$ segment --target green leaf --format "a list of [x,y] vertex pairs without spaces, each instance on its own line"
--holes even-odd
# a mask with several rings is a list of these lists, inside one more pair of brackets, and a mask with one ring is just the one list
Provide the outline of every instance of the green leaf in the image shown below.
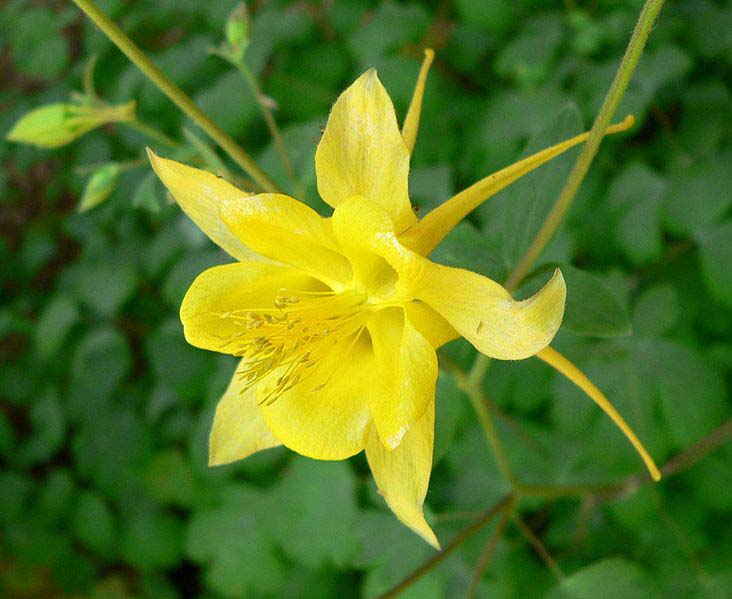
[[[240,597],[250,595],[252,587],[262,593],[273,593],[279,589],[285,577],[285,571],[277,556],[268,528],[264,526],[263,517],[267,517],[269,504],[265,505],[257,492],[243,485],[227,487],[222,506],[195,512],[188,528],[186,542],[186,554],[197,562],[207,564],[205,579],[211,587],[226,597]],[[277,509],[271,517],[278,517],[281,512]]]
[[678,294],[673,286],[668,284],[649,288],[640,295],[636,301],[633,316],[633,332],[635,336],[652,338],[660,336],[672,329],[682,315],[682,309]]
[[613,179],[607,196],[612,210],[620,215],[615,234],[618,243],[628,258],[638,265],[657,258],[662,250],[661,223],[661,196],[666,186],[665,181],[648,167],[640,163],[632,163]]
[[[358,551],[353,562],[355,566],[368,571],[363,593],[367,597],[376,597],[385,592],[424,561],[431,553],[430,547],[395,519],[391,513],[371,511],[363,511],[354,524],[352,536],[358,540]],[[433,591],[435,580],[429,580],[418,588],[417,591],[424,590]],[[435,579],[434,573],[426,578]],[[438,572],[437,581],[442,582]],[[434,596],[430,591],[427,596]]]
[[642,344],[638,350],[636,361],[645,373],[644,377],[653,387],[659,395],[661,411],[666,425],[667,434],[678,447],[685,447],[699,440],[724,419],[726,412],[724,381],[720,375],[705,359],[701,354],[689,347],[676,343],[658,340]]
[[422,217],[436,207],[454,195],[453,175],[451,167],[445,163],[433,166],[410,168],[409,181],[410,199],[418,203],[419,213]]
[[728,444],[713,454],[707,457],[699,464],[689,471],[686,476],[690,482],[690,488],[694,496],[701,504],[719,512],[725,513],[732,509],[732,450]]
[[68,64],[69,54],[68,42],[62,34],[61,29],[75,16],[68,10],[59,14],[49,8],[24,5],[22,10],[16,10],[13,16],[12,26],[4,36],[11,43],[13,61],[22,72],[29,76],[50,80],[59,76]]
[[0,512],[0,522],[7,524],[18,520],[27,508],[29,496],[33,490],[33,481],[31,477],[25,474],[4,469],[0,473],[0,497],[2,501],[3,508]]
[[[544,14],[529,19],[522,26],[519,34],[511,39],[500,51],[496,58],[495,70],[501,77],[512,78],[521,84],[528,85],[539,83],[547,78],[558,48],[563,40],[564,26],[563,21],[558,15]],[[536,48],[541,48],[541,52],[537,52]]]
[[278,513],[272,524],[275,537],[286,554],[311,568],[315,568],[329,562],[338,565],[346,565],[354,550],[351,533],[357,515],[354,477],[347,462],[323,462],[297,457],[290,462],[290,469],[272,494],[273,506],[278,506]]
[[102,405],[123,380],[131,365],[131,355],[125,339],[117,330],[104,327],[95,330],[85,336],[81,341],[74,354],[72,364],[72,380],[70,413],[78,419],[93,413],[93,407]]
[[730,266],[732,262],[732,220],[728,220],[720,224],[697,233],[697,238],[699,245],[699,253],[702,269],[702,275],[709,291],[716,300],[728,306],[732,306],[732,270]]
[[103,497],[91,491],[83,491],[78,498],[73,520],[73,527],[75,535],[85,546],[107,558],[113,557],[117,550],[118,534],[117,525],[109,505]]
[[142,505],[137,507],[134,512],[129,514],[124,524],[121,545],[122,557],[131,565],[142,570],[152,570],[174,566],[181,559],[183,551],[184,530],[182,522],[170,513],[159,510],[151,506]]
[[[520,179],[486,203],[480,210],[481,215],[488,219],[484,230],[488,238],[499,244],[507,266],[514,266],[530,245],[557,197],[567,175],[577,150],[572,150]],[[544,129],[532,136],[521,157],[527,156],[573,136],[581,130],[582,121],[577,106],[569,104],[556,114]]]
[[118,312],[120,308],[133,294],[138,282],[138,275],[134,264],[130,262],[112,258],[107,260],[93,259],[83,262],[78,262],[67,272],[73,291],[78,299],[84,304],[104,316],[110,316]]
[[39,509],[45,519],[51,522],[59,522],[63,520],[71,513],[76,492],[75,484],[72,475],[71,470],[58,468],[49,472],[44,481],[43,487],[40,491],[38,501]]
[[144,478],[151,495],[158,501],[184,507],[190,507],[195,499],[197,490],[189,462],[177,451],[172,449],[156,454],[149,462],[145,471]]
[[158,191],[159,189],[158,180],[154,173],[150,172],[141,179],[134,191],[131,202],[134,207],[143,209],[153,214],[157,214],[162,210],[163,202]]
[[[628,336],[631,331],[629,317],[613,292],[595,276],[567,264],[558,264],[567,284],[567,297],[562,327],[579,335],[601,337],[609,337]],[[517,295],[521,297],[527,297],[539,289],[548,279],[548,272],[543,270],[528,280]]]
[[440,370],[437,385],[436,398],[435,434],[433,461],[433,467],[446,455],[449,450],[457,430],[458,424],[463,413],[466,400],[463,394],[458,387],[454,376],[444,370]]
[[431,259],[441,264],[469,270],[482,274],[494,280],[504,280],[507,269],[498,249],[491,244],[487,236],[483,235],[470,223],[464,222],[457,225],[438,246],[431,255]]
[[34,403],[31,408],[30,416],[33,427],[33,432],[20,447],[18,456],[22,463],[26,465],[38,464],[51,458],[61,447],[64,441],[66,429],[65,415],[62,411],[61,406],[55,393],[49,392]]
[[563,324],[567,329],[582,335],[602,337],[612,337],[629,335],[631,331],[628,315],[618,300],[616,295],[594,276],[569,265],[559,265],[567,285],[567,299]]
[[76,302],[68,294],[58,293],[46,305],[37,322],[34,333],[36,350],[41,360],[47,360],[54,355],[62,348],[69,333],[80,317]]
[[93,208],[99,205],[103,202],[113,193],[117,186],[121,169],[119,163],[108,163],[94,171],[87,181],[80,200],[77,210],[80,212],[84,212]]
[[388,2],[380,5],[373,13],[367,23],[352,34],[349,38],[347,44],[350,51],[357,59],[361,68],[366,69],[380,64],[380,59],[409,42],[416,42],[425,32],[429,24],[429,18],[424,8],[413,4],[409,5],[398,5],[394,3]]
[[121,497],[140,487],[138,466],[144,463],[150,451],[151,436],[143,421],[135,416],[129,409],[115,408],[107,405],[93,410],[91,406],[87,406],[90,410],[81,424],[80,430],[73,440],[71,448],[77,473],[83,478],[92,480],[95,486],[110,497]]
[[728,152],[710,159],[698,162],[673,176],[663,197],[666,220],[668,224],[674,231],[682,234],[691,235],[716,222],[732,205],[732,196],[729,192],[732,187],[732,170],[728,167],[732,159],[732,153]]
[[258,115],[258,107],[253,94],[237,71],[231,71],[208,83],[206,87],[194,97],[195,101],[204,112],[226,131],[235,136],[243,135],[247,127]]
[[606,599],[647,599],[654,596],[653,586],[649,578],[637,565],[620,558],[611,558],[590,565],[572,574],[565,579],[553,590],[547,595],[547,599],[595,599],[599,597]]
[[210,355],[195,348],[185,342],[182,327],[178,319],[170,319],[162,322],[146,339],[145,348],[149,363],[158,382],[163,384],[174,390],[183,399],[194,398],[201,395],[206,376],[210,369]]
[[0,411],[0,456],[8,457],[15,445],[15,437],[13,429],[7,417],[3,411]]

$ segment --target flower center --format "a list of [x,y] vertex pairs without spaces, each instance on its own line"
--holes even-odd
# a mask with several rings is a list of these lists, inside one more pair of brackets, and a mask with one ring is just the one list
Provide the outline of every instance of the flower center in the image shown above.
[[[223,348],[235,355],[246,358],[242,369],[237,374],[245,381],[244,390],[248,389],[274,371],[279,370],[277,378],[273,381],[261,403],[268,406],[284,393],[310,376],[325,355],[340,344],[344,352],[340,359],[345,359],[365,326],[369,310],[365,294],[354,291],[339,293],[328,291],[318,292],[280,289],[271,308],[235,310],[219,316],[241,322],[242,330],[224,343]],[[315,388],[321,388],[327,380]]]

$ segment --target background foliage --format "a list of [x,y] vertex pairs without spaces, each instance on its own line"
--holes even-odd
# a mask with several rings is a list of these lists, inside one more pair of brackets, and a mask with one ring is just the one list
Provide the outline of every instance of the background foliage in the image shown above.
[[[341,464],[309,461],[278,448],[225,468],[208,469],[206,441],[215,405],[231,374],[234,360],[186,346],[176,312],[183,294],[197,272],[227,259],[168,200],[147,165],[123,170],[112,195],[93,211],[75,211],[91,165],[137,160],[145,143],[168,157],[191,158],[191,145],[174,151],[118,124],[94,132],[55,152],[2,142],[0,182],[0,587],[7,596],[178,597],[373,596],[387,590],[433,552],[386,511],[361,456]],[[732,9],[727,1],[684,0],[667,4],[617,116],[633,112],[639,122],[631,133],[605,141],[564,227],[544,254],[543,264],[561,263],[569,284],[567,321],[556,341],[606,391],[662,464],[729,419],[732,370],[732,95]],[[403,116],[426,44],[436,48],[411,175],[412,197],[422,212],[520,155],[588,127],[606,91],[641,5],[640,0],[384,3],[341,0],[334,2],[259,2],[253,8],[248,64],[274,101],[291,158],[310,202],[317,207],[312,154],[332,101],[357,74],[374,65]],[[728,444],[658,486],[625,485],[619,495],[521,501],[521,517],[554,557],[565,578],[559,581],[513,525],[507,528],[476,591],[478,597],[732,597],[732,447]],[[79,90],[86,61],[97,52],[96,84],[101,97],[119,103],[135,99],[139,118],[179,140],[192,126],[69,2],[12,1],[0,12],[0,131],[6,132],[24,112]],[[582,395],[538,361],[492,364],[485,382],[510,464],[526,484],[620,483],[641,470],[640,462],[612,424]],[[232,1],[105,1],[99,3],[201,107],[289,187],[253,97],[237,70],[206,51],[220,43]],[[437,448],[427,510],[443,543],[509,490],[455,376],[442,371],[438,387]],[[506,190],[456,230],[436,253],[436,259],[503,279],[522,254],[555,198],[574,156],[568,156]],[[490,531],[488,526],[403,595],[424,598],[464,595]],[[468,346],[456,342],[445,350],[452,363],[468,368],[475,354]]]

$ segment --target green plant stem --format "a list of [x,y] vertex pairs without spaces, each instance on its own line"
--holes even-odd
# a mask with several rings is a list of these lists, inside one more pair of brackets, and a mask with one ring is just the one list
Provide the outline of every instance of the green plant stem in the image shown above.
[[508,510],[504,510],[501,518],[488,539],[480,555],[472,576],[470,584],[466,593],[466,599],[472,599],[494,552],[505,530],[510,519],[511,514]]
[[189,117],[195,122],[246,172],[266,191],[275,192],[280,191],[278,187],[256,163],[245,150],[240,147],[235,140],[217,125],[135,45],[129,37],[90,0],[72,0],[97,26],[154,84]]
[[258,82],[256,78],[243,59],[232,62],[242,75],[254,95],[274,143],[276,150],[285,169],[288,177],[292,182],[298,196],[302,199],[304,194],[288,156],[282,137],[275,119],[273,113],[267,105]]
[[[554,205],[531,244],[507,279],[505,286],[509,291],[513,291],[528,273],[562,221],[574,198],[598,150],[599,146],[632,77],[654,23],[663,5],[664,0],[646,0],[618,70],[590,131],[590,135],[575,163]],[[476,358],[468,375],[469,380],[474,380],[485,372],[489,359],[480,353]],[[481,424],[484,417],[476,411]]]
[[386,592],[379,597],[379,599],[390,599],[396,597],[417,580],[433,569],[461,545],[485,526],[497,515],[513,509],[515,501],[512,495],[507,495],[487,510],[476,520],[458,533],[452,541],[439,552]]
[[554,205],[533,241],[506,282],[506,288],[510,291],[514,290],[531,269],[561,223],[575,196],[598,150],[604,135],[631,79],[657,17],[665,0],[646,0],[638,19],[623,58],[608,92],[591,129],[589,137],[582,149]]
[[469,399],[488,442],[495,456],[498,467],[505,479],[512,487],[516,487],[517,481],[506,455],[505,451],[499,437],[498,432],[485,395],[482,389],[483,374],[476,376],[457,375],[458,383]]
[[534,549],[550,570],[558,581],[564,580],[564,574],[554,558],[542,542],[536,535],[532,529],[523,521],[517,513],[513,513],[513,520],[521,534]]
[[178,141],[172,138],[152,127],[138,120],[132,121],[124,121],[121,123],[137,131],[150,139],[150,140],[159,142],[172,148],[178,148],[182,145]]
[[[647,472],[630,476],[616,484],[602,485],[562,486],[519,485],[510,493],[464,529],[442,551],[425,562],[381,597],[386,598],[395,597],[431,570],[460,545],[471,537],[499,513],[512,513],[517,502],[523,495],[551,499],[580,496],[602,500],[608,500],[621,496],[631,495],[644,485],[653,482]],[[728,420],[700,440],[691,447],[669,460],[661,469],[665,479],[689,469],[711,453],[727,443],[732,442],[732,420]]]

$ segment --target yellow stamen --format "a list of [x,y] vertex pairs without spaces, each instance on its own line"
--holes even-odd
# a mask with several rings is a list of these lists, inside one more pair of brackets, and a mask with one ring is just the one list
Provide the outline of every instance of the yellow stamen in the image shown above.
[[535,355],[557,370],[588,395],[611,419],[625,435],[642,458],[654,481],[660,481],[661,474],[655,463],[630,427],[605,396],[577,367],[561,354],[551,347],[547,347]]
[[238,374],[244,382],[242,389],[246,391],[275,370],[280,371],[271,389],[261,402],[267,405],[273,403],[278,397],[310,376],[321,359],[341,341],[360,333],[365,314],[364,304],[365,296],[356,293],[312,292],[281,289],[273,302],[273,308],[252,308],[232,311],[219,314],[220,318],[231,319],[242,326],[241,332],[225,340],[220,348],[247,359]]
[[[586,132],[532,155],[482,179],[446,201],[405,232],[400,239],[404,245],[425,256],[429,254],[451,230],[471,212],[485,201],[512,183],[526,174],[575,146],[587,140],[590,132]],[[633,116],[629,115],[620,123],[607,127],[606,135],[622,132],[632,127],[635,121]]]
[[424,54],[424,59],[419,73],[417,83],[413,95],[402,129],[402,136],[411,156],[414,147],[418,131],[423,97],[427,75],[435,55],[433,49],[425,49]]

